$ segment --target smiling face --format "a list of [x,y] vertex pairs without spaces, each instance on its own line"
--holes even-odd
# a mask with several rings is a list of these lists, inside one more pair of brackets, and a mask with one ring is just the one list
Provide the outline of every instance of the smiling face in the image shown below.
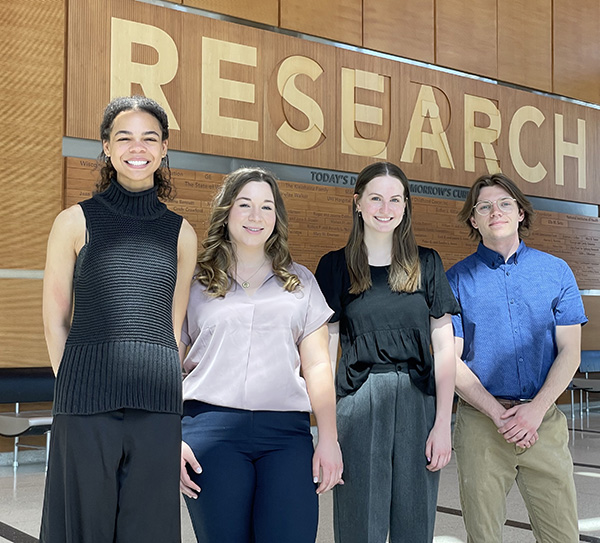
[[403,185],[398,178],[388,175],[373,178],[365,187],[361,195],[355,194],[355,202],[357,210],[361,213],[365,229],[372,233],[391,234],[402,221],[405,212],[406,204]]
[[510,212],[501,211],[498,205],[501,198],[513,198],[505,189],[498,185],[482,187],[476,200],[479,202],[486,200],[493,203],[490,213],[487,215],[481,215],[474,209],[470,221],[473,227],[478,230],[481,235],[483,243],[488,247],[493,249],[498,243],[507,244],[519,244],[519,236],[518,232],[519,224],[524,218],[523,210],[519,209],[516,204]]
[[144,111],[134,110],[129,110],[118,114],[115,118],[110,133],[109,139],[103,142],[104,153],[109,157],[117,173],[117,181],[128,190],[136,192],[153,187],[154,183],[154,173],[160,166],[161,162],[167,151],[167,140],[162,141],[160,124],[154,116]]
[[228,216],[227,226],[230,239],[235,246],[240,247],[264,249],[264,245],[273,232],[276,222],[276,213],[273,193],[268,183],[260,181],[249,181],[241,189],[234,200]]

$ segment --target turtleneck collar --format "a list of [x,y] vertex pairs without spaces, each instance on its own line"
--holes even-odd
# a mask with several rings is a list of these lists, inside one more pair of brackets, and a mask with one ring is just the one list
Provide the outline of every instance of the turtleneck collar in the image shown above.
[[114,179],[106,190],[94,196],[115,213],[125,216],[134,217],[142,219],[153,219],[162,216],[166,210],[166,205],[158,200],[156,186],[146,190],[138,192],[132,192],[126,189]]

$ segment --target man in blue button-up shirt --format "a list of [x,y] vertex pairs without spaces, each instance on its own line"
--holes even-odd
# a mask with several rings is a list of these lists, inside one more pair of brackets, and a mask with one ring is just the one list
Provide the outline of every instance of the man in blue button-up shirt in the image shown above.
[[506,513],[505,498],[515,479],[527,507],[536,541],[567,543],[578,541],[577,513],[572,461],[568,448],[568,431],[565,416],[556,408],[555,401],[567,387],[580,362],[581,325],[587,322],[578,288],[571,270],[563,260],[528,247],[519,239],[531,229],[533,208],[519,188],[503,174],[480,176],[471,189],[458,218],[470,228],[472,237],[481,240],[477,251],[451,268],[447,275],[454,293],[462,308],[462,315],[453,318],[457,356],[456,388],[460,398],[454,436],[462,508],[469,543],[501,543]]

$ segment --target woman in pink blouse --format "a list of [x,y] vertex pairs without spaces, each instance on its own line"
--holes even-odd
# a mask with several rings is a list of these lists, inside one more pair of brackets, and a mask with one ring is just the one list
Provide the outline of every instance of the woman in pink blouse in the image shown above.
[[[189,374],[184,381],[184,408],[181,483],[197,538],[204,543],[242,542],[310,543],[316,539],[319,495],[341,482],[342,462],[336,431],[334,387],[328,355],[327,323],[332,314],[312,274],[305,267],[292,262],[287,243],[288,217],[276,181],[270,173],[257,168],[243,168],[229,174],[216,198],[191,293],[182,338],[182,353],[189,347],[183,366]],[[319,443],[313,451],[309,414],[311,409],[317,419]]]

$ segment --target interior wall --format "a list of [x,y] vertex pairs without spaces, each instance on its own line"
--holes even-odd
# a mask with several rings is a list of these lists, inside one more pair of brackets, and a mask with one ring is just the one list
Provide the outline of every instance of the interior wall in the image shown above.
[[250,3],[231,0],[180,0],[182,4],[379,51],[472,73],[527,87],[595,103],[600,103],[600,73],[597,69],[600,58],[600,34],[597,29],[600,18],[600,4],[595,0],[494,0],[369,0],[260,0]]
[[2,276],[0,283],[0,366],[39,366],[49,364],[44,342],[41,324],[41,276],[34,273],[31,280],[17,270],[43,270],[47,238],[53,220],[62,208],[63,172],[62,143],[64,110],[65,36],[66,7],[63,0],[22,0],[3,4],[0,22],[0,96],[2,114],[0,118],[0,155],[2,159],[4,183],[3,209],[0,215],[0,268],[16,271],[12,277]]

